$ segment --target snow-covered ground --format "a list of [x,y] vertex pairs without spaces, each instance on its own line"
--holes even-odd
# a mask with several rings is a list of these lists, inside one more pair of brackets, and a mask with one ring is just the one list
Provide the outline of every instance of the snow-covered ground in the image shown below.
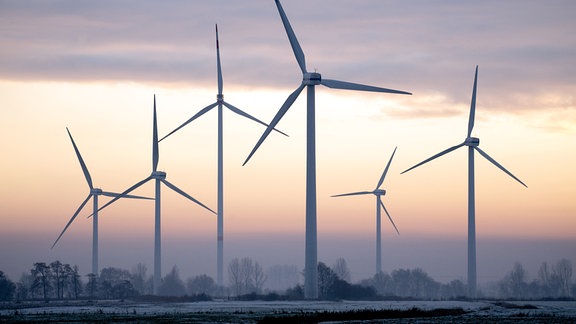
[[103,301],[91,303],[62,303],[58,302],[42,303],[3,304],[0,310],[0,320],[21,319],[27,318],[37,320],[44,318],[53,319],[60,317],[73,318],[78,315],[88,316],[92,314],[97,315],[121,315],[127,317],[133,316],[176,315],[198,316],[199,320],[203,316],[209,316],[204,322],[217,321],[220,315],[228,321],[238,315],[244,322],[251,319],[255,322],[264,316],[278,314],[298,314],[322,311],[381,310],[408,310],[414,308],[425,310],[460,308],[468,312],[460,318],[469,320],[474,318],[485,319],[502,319],[511,318],[526,319],[528,323],[531,318],[548,318],[553,319],[555,323],[559,322],[576,323],[576,301],[533,301],[525,302],[517,301],[511,302],[485,301],[334,301],[220,301],[181,303],[139,303],[127,301]]

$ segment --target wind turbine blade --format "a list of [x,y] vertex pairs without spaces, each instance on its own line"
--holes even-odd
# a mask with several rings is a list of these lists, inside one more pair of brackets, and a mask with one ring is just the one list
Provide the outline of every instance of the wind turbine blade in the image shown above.
[[389,213],[384,205],[382,201],[380,201],[380,203],[385,212],[389,219],[396,231],[399,236],[399,232],[394,222]]
[[527,187],[527,185],[525,184],[510,172],[500,164],[492,158],[486,153],[478,147],[474,147],[477,151],[489,161],[506,173],[511,177],[520,183],[524,186]]
[[[223,100],[223,104],[232,111],[239,115],[252,120],[258,123],[267,127],[269,126],[269,125],[252,116],[247,113],[243,111],[224,101]],[[281,131],[276,128],[272,129],[288,137],[288,135]]]
[[219,104],[216,102],[202,109],[189,119],[181,125],[163,137],[160,141],[164,140],[166,138],[182,128],[196,119],[212,109],[213,108],[217,106]]
[[292,93],[291,93],[273,119],[249,155],[244,162],[243,165],[245,165],[263,142],[272,130],[288,110],[297,98],[298,96],[304,88],[306,84],[302,84]]
[[154,94],[154,99],[153,120],[153,169],[154,173],[157,169],[157,167],[159,160],[159,155],[158,138],[157,125],[156,104],[156,99]]
[[82,169],[90,189],[93,189],[93,186],[91,177],[86,165],[78,149],[68,128],[66,128],[67,131],[72,143],[74,149],[81,166]]
[[210,211],[215,214],[217,213],[213,211],[213,210],[203,204],[199,201],[189,195],[166,180],[165,179],[161,180],[163,183],[176,192],[192,201]]
[[297,61],[300,67],[303,74],[307,73],[305,60],[305,56],[292,28],[288,19],[279,1],[280,0],[275,0],[275,2],[282,20],[284,26],[292,48]]
[[218,85],[218,95],[222,95],[223,90],[223,86],[222,73],[220,55],[219,45],[218,28],[216,23],[216,39],[217,59],[217,65]]
[[[97,210],[99,211],[110,205],[119,199],[125,197],[130,192],[134,190],[153,178],[150,176],[137,183],[124,191],[104,205]],[[89,217],[93,215],[91,213],[91,215]]]
[[425,160],[402,172],[401,174],[405,173],[419,166],[424,164],[441,156],[461,147],[465,145],[464,143],[457,145],[449,148]]
[[154,200],[154,198],[147,197],[141,196],[132,195],[128,195],[120,196],[122,195],[120,193],[106,192],[104,192],[103,190],[102,195],[109,197],[117,197],[121,196],[121,197],[121,198],[138,199]]
[[392,160],[396,151],[397,147],[396,146],[393,152],[381,177],[379,180],[378,185],[377,183],[376,189],[379,189],[383,182],[385,178]]
[[476,98],[477,86],[478,66],[476,66],[474,82],[471,103],[469,119],[468,130],[467,137],[470,137],[474,126],[475,114]]
[[403,94],[410,95],[413,93],[408,92],[378,87],[348,82],[328,79],[322,79],[321,84],[330,88],[350,90],[364,91],[377,92],[381,92],[397,94]]
[[362,195],[373,194],[373,192],[371,191],[363,191],[359,192],[355,192],[342,194],[335,195],[330,196],[332,197],[351,196],[358,195]]
[[86,204],[92,196],[92,194],[89,194],[87,197],[78,208],[71,218],[62,231],[58,237],[55,241],[51,248],[52,250],[57,243],[74,220],[82,209]]

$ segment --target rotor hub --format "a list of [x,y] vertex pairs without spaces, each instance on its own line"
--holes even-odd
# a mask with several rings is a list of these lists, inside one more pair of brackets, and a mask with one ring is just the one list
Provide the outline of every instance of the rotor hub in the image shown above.
[[92,188],[90,192],[92,193],[90,194],[97,195],[101,195],[103,191],[101,190],[103,189],[97,188]]
[[480,142],[479,138],[473,137],[469,137],[465,140],[464,144],[471,147],[475,147],[479,146],[479,142]]
[[386,194],[386,190],[382,189],[376,189],[376,191],[375,189],[373,193],[376,195],[381,196],[382,196]]
[[223,102],[224,95],[222,94],[217,94],[217,102],[221,103],[222,102]]
[[160,171],[154,171],[151,176],[152,178],[160,180],[164,180],[166,177],[166,172]]
[[303,83],[307,85],[317,85],[321,83],[321,74],[319,73],[314,72],[312,73],[305,73],[303,76]]

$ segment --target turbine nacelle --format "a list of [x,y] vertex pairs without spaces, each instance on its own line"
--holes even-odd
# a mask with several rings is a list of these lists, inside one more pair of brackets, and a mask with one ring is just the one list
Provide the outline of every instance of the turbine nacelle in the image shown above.
[[151,178],[152,178],[160,180],[164,180],[166,177],[166,172],[160,171],[154,171],[153,173],[152,171]]
[[313,73],[308,72],[303,74],[303,84],[308,85],[317,85],[321,84],[322,79],[320,73],[313,72]]
[[374,194],[378,196],[382,196],[386,194],[386,190],[382,189],[377,189],[373,191]]
[[222,94],[217,94],[217,101],[218,103],[222,103],[223,101],[224,95]]
[[93,188],[90,190],[90,194],[95,195],[102,195],[103,192],[102,189],[98,188]]
[[468,137],[464,142],[465,145],[471,147],[475,147],[479,146],[479,142],[480,142],[479,138],[473,137]]

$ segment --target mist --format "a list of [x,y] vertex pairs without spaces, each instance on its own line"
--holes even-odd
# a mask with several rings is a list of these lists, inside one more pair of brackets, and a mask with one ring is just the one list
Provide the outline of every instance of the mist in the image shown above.
[[[458,279],[464,281],[466,274],[466,237],[429,238],[412,235],[383,235],[382,253],[383,271],[388,273],[396,269],[408,269],[421,268],[437,281],[443,283]],[[511,239],[480,237],[478,239],[478,280],[480,287],[484,284],[500,280],[510,271],[516,262],[522,263],[529,279],[534,279],[542,262],[554,263],[564,257],[576,265],[575,240],[531,239]],[[11,279],[17,281],[23,272],[28,273],[35,262],[51,262],[56,260],[78,266],[83,277],[91,271],[91,236],[80,237],[69,232],[54,249],[49,249],[54,239],[53,235],[40,235],[23,238],[13,235],[1,235],[0,240],[0,269]],[[304,250],[304,235],[280,233],[266,234],[262,233],[225,235],[224,266],[224,284],[228,284],[226,272],[229,261],[235,258],[249,257],[260,264],[265,270],[276,265],[288,265],[303,270]],[[166,275],[175,264],[183,278],[204,274],[216,278],[216,239],[211,237],[180,237],[175,237],[166,232],[163,237],[162,256],[162,276]],[[353,283],[371,277],[375,274],[375,239],[369,235],[319,234],[318,249],[319,261],[331,266],[338,258],[344,258],[348,265]],[[112,237],[102,234],[100,240],[100,268],[115,267],[129,270],[139,263],[143,263],[151,270],[153,265],[153,237]]]

